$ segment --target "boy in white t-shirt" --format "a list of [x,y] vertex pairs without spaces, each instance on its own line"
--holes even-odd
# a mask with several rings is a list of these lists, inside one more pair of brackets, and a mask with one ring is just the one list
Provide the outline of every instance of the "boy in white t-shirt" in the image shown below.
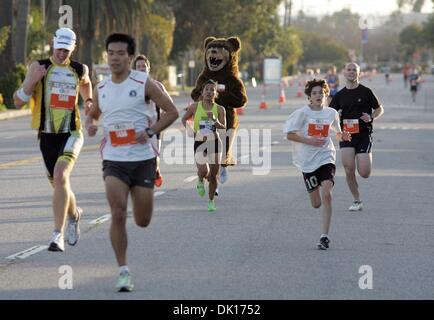
[[293,164],[302,171],[307,190],[310,196],[311,203],[314,208],[318,208],[322,206],[322,234],[317,245],[319,249],[325,250],[329,248],[329,242],[328,233],[330,228],[332,209],[332,190],[334,183],[336,150],[330,135],[330,129],[336,132],[338,139],[350,141],[351,137],[350,133],[341,131],[338,112],[331,108],[325,106],[325,102],[329,92],[329,88],[325,80],[321,79],[314,79],[307,82],[304,93],[308,96],[309,104],[303,107],[298,109],[291,114],[285,124],[283,130],[287,135],[287,139],[293,141]]

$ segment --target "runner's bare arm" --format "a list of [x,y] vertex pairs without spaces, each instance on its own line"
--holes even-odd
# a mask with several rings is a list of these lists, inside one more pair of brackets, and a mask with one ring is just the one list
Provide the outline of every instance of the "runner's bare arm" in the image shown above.
[[45,67],[41,65],[36,61],[31,64],[27,73],[24,81],[21,87],[15,92],[13,96],[14,104],[17,108],[20,108],[26,104],[30,99],[35,89],[38,82],[46,75],[46,71]]
[[185,128],[187,120],[194,116],[197,107],[197,103],[193,103],[188,107],[186,112],[181,120],[182,123]]
[[87,115],[90,109],[92,101],[92,84],[89,75],[89,70],[87,66],[88,65],[83,65],[83,76],[81,81],[80,82],[80,94],[84,102],[84,107],[85,115]]
[[218,118],[216,122],[215,123],[215,127],[218,129],[226,129],[226,113],[224,107],[220,106],[218,106]]
[[160,132],[171,125],[174,121],[178,118],[179,114],[169,95],[163,92],[158,85],[154,83],[150,77],[146,82],[145,89],[145,94],[152,100],[165,112],[160,119],[151,127],[156,133]]
[[89,111],[87,115],[85,123],[85,127],[87,131],[89,136],[95,136],[96,133],[98,128],[97,126],[97,122],[101,114],[101,111],[99,107],[98,98],[98,94],[97,87],[95,87],[93,91],[93,102],[90,107]]

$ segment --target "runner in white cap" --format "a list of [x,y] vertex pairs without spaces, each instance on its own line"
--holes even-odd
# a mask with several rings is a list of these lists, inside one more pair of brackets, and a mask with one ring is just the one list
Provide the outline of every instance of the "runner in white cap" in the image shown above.
[[38,131],[38,136],[40,140],[40,148],[47,171],[48,178],[54,189],[53,200],[54,224],[54,231],[49,246],[49,251],[64,251],[64,228],[66,216],[69,217],[67,230],[68,244],[75,245],[79,239],[79,221],[82,211],[76,204],[75,196],[71,189],[69,178],[74,164],[77,159],[83,144],[83,137],[78,104],[78,98],[79,92],[88,108],[92,102],[92,87],[87,66],[70,59],[76,45],[76,35],[70,28],[59,28],[53,38],[53,54],[50,58],[36,61],[31,64],[22,85],[14,94],[14,104],[19,108],[27,104],[31,105],[32,115],[32,128]]

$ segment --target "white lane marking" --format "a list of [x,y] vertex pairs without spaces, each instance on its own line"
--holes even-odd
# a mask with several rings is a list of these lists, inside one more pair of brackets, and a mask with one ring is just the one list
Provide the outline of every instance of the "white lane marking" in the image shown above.
[[102,223],[110,219],[111,218],[111,214],[106,214],[102,216],[89,222],[89,224],[97,225]]
[[195,176],[191,176],[184,179],[184,182],[191,182],[197,179],[198,178],[196,174]]
[[10,140],[11,139],[15,139],[15,136],[7,136],[2,139],[5,139]]
[[158,191],[154,193],[154,197],[157,197],[166,193],[165,191]]
[[49,247],[46,245],[38,245],[22,251],[15,254],[11,255],[5,258],[8,260],[24,259],[39,252],[43,250],[45,250]]
[[276,145],[281,143],[278,141],[274,141],[270,144],[272,145]]

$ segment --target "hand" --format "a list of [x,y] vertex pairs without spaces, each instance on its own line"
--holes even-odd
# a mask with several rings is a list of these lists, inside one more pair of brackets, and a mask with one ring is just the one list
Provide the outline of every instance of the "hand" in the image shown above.
[[327,139],[320,138],[314,137],[310,138],[309,139],[309,144],[313,146],[320,147],[324,146],[327,140]]
[[211,112],[207,112],[208,119],[209,119],[215,122],[217,120],[213,113]]
[[96,125],[91,124],[87,124],[86,127],[88,135],[91,137],[95,136],[97,132],[98,128]]
[[29,75],[29,78],[32,84],[37,84],[47,73],[45,66],[41,65],[38,64],[34,69],[33,67]]
[[345,141],[351,141],[352,137],[350,132],[347,131],[343,131],[342,134],[342,139]]
[[84,112],[86,116],[88,115],[93,105],[93,103],[91,99],[87,99],[85,103],[84,104]]
[[368,123],[372,121],[372,117],[368,114],[366,113],[362,113],[362,116],[359,118],[361,119],[366,123]]
[[225,92],[225,85],[223,84],[218,84],[217,87],[217,92],[222,93],[220,92]]
[[136,131],[136,136],[135,138],[137,142],[137,143],[144,144],[145,144],[150,137],[149,137],[145,131],[138,131],[137,133]]

